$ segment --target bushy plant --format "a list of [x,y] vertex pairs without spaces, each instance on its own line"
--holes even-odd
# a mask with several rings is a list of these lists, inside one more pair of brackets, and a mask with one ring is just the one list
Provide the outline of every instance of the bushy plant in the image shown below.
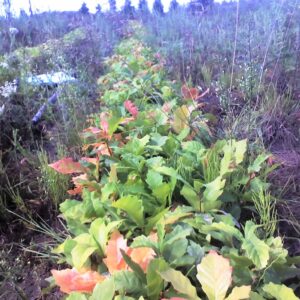
[[90,117],[91,126],[82,132],[84,156],[77,162],[68,156],[49,165],[60,173],[77,175],[73,177],[74,189],[67,192],[72,195],[79,195],[81,200],[67,200],[60,205],[60,210],[71,235],[53,251],[61,256],[61,262],[71,265],[72,269],[52,270],[56,284],[60,286],[62,292],[69,294],[68,299],[199,299],[205,295],[210,299],[267,299],[271,297],[297,299],[293,289],[284,284],[288,279],[299,278],[298,257],[289,257],[280,237],[266,236],[262,231],[273,216],[259,225],[247,215],[240,215],[249,208],[253,211],[263,209],[253,197],[257,197],[259,191],[269,189],[261,174],[269,171],[266,161],[270,156],[262,154],[253,159],[247,154],[247,140],[209,140],[210,132],[205,116],[199,119],[200,111],[195,102],[200,96],[197,89],[183,86],[179,97],[174,86],[164,78],[162,63],[158,64],[151,51],[136,39],[130,38],[121,43],[113,57],[109,61],[109,72],[98,81],[106,92],[101,96],[102,112]]

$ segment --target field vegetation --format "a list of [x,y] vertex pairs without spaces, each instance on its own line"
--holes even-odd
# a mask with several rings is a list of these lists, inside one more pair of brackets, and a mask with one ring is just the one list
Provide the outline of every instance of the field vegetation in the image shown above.
[[0,299],[134,300],[177,300],[300,299],[300,222],[300,173],[300,7],[298,1],[246,1],[218,4],[208,1],[193,1],[183,8],[174,0],[166,13],[160,1],[155,0],[152,12],[142,0],[136,10],[128,0],[119,12],[114,1],[110,1],[111,10],[104,12],[99,4],[94,15],[84,3],[78,12],[49,12],[27,15],[23,10],[17,18],[10,13],[10,1],[4,1],[6,15],[0,18],[0,173]]

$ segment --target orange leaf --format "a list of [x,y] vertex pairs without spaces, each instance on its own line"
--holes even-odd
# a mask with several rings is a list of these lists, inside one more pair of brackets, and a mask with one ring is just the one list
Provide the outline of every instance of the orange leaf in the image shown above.
[[104,281],[107,277],[101,276],[98,272],[92,271],[79,272],[74,268],[72,269],[65,269],[60,271],[56,270],[52,270],[51,272],[54,278],[57,285],[59,286],[61,291],[68,294],[74,292],[91,293],[96,285],[98,283]]
[[148,265],[150,262],[155,256],[155,252],[150,248],[143,247],[139,248],[136,248],[132,249],[130,256],[133,261],[138,264],[139,264],[142,269],[146,272]]
[[81,174],[83,175],[73,177],[72,180],[73,184],[74,182],[75,188],[72,190],[67,190],[68,194],[73,195],[77,195],[82,193],[83,187],[82,181],[84,181],[88,179],[87,176],[87,174]]
[[96,158],[82,157],[81,160],[88,162],[97,166],[98,166],[99,162],[99,160],[100,159]]
[[127,252],[128,250],[127,244],[127,240],[118,232],[120,231],[114,231],[111,236],[106,248],[106,258],[104,259],[103,260],[111,274],[117,271],[121,270],[125,270],[127,266],[123,258],[121,251],[121,249]]
[[49,166],[58,172],[62,174],[66,174],[81,173],[85,172],[85,168],[78,162],[73,161],[73,159],[71,158],[64,158],[51,164],[49,164]]
[[181,89],[181,91],[182,95],[185,100],[189,99],[196,100],[198,98],[199,92],[197,88],[190,88],[185,85],[183,85]]

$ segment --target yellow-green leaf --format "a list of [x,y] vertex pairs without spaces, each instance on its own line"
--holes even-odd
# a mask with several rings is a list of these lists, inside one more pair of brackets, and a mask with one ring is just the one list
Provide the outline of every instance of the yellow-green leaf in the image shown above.
[[176,133],[179,133],[184,129],[188,127],[189,127],[189,119],[190,113],[188,107],[185,105],[183,105],[175,110],[174,115],[174,122],[173,127]]
[[173,269],[168,269],[168,270],[160,272],[159,273],[164,280],[171,283],[176,291],[177,291],[181,294],[184,294],[187,299],[188,300],[197,300],[201,299],[197,296],[196,288],[191,284],[190,280],[179,271],[177,271]]
[[227,300],[240,300],[249,299],[251,290],[251,286],[243,286],[239,287],[235,287],[232,291],[230,295],[225,299]]
[[270,284],[266,284],[263,288],[264,293],[265,292],[276,299],[277,300],[299,300],[299,299],[294,293],[294,291],[283,284],[279,284],[269,283]]
[[224,300],[228,289],[231,283],[232,279],[232,268],[230,265],[229,260],[223,257],[214,251],[210,251],[209,254],[204,257],[201,262],[197,267],[197,278],[201,285],[203,290],[206,294],[209,300]]

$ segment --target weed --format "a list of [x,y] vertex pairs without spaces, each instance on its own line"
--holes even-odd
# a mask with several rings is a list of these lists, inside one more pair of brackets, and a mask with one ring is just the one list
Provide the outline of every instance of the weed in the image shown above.
[[[47,153],[42,149],[37,155],[39,163],[41,175],[40,179],[41,181],[41,191],[45,191],[47,198],[50,199],[56,210],[61,202],[62,202],[66,195],[66,191],[69,185],[69,177],[65,175],[59,174],[49,167],[49,161]],[[65,151],[62,147],[58,147],[58,157],[62,157],[65,155]]]

